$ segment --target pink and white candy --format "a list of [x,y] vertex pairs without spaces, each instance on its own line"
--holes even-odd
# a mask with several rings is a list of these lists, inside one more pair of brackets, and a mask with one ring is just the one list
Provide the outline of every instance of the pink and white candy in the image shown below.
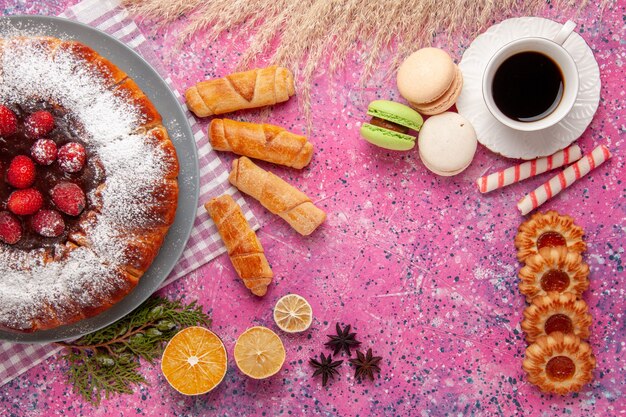
[[560,173],[524,197],[518,202],[517,206],[523,216],[525,215],[538,207],[585,175],[611,158],[611,154],[608,148],[603,145],[599,145],[593,151],[565,169]]
[[573,145],[552,155],[530,161],[478,178],[476,182],[480,192],[485,193],[502,188],[526,179],[546,172],[559,167],[567,165],[581,158],[582,154],[580,147],[577,145]]

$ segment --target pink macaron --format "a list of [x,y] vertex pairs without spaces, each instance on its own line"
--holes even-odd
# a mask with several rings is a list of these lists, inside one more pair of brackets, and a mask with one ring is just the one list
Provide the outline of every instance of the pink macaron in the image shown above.
[[429,47],[421,49],[413,53],[400,65],[397,75],[397,86],[400,93],[419,113],[426,115],[433,115],[443,113],[454,105],[460,94],[463,84],[463,78],[461,72],[446,52],[441,49]]

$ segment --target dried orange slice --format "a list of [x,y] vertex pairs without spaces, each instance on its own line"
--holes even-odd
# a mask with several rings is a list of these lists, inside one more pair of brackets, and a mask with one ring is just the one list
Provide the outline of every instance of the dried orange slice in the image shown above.
[[273,314],[275,322],[280,329],[286,332],[291,333],[301,332],[308,329],[312,322],[312,309],[309,303],[302,296],[295,294],[288,294],[278,300],[275,306]]
[[207,393],[217,386],[224,378],[227,368],[227,355],[224,345],[218,336],[206,328],[195,326],[184,329],[177,333],[168,343],[163,353],[161,364],[162,371],[169,384],[180,393],[187,395],[197,395]]
[[236,363],[241,372],[250,377],[256,379],[262,379],[267,378],[277,373],[281,368],[284,362],[286,354],[282,341],[273,331],[265,327],[258,326],[250,328],[240,335],[234,347],[234,355]]

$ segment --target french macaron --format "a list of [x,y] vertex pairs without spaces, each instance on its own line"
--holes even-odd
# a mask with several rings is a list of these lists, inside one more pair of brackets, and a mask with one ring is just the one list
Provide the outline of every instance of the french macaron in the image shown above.
[[397,75],[397,86],[400,93],[410,104],[414,108],[421,113],[427,115],[433,115],[442,113],[454,105],[462,89],[463,79],[461,71],[454,63],[448,53],[439,48],[427,47],[419,50],[410,55],[399,67]]
[[457,113],[446,112],[428,118],[421,129],[418,140],[419,154],[422,161],[427,168],[434,173],[443,176],[451,176],[459,174],[471,164],[477,148],[477,138],[475,130],[468,120]]
[[423,123],[423,118],[418,112],[403,104],[387,100],[377,100],[369,103],[367,114],[372,117],[369,123],[363,123],[360,130],[361,136],[370,143],[385,149],[404,151],[412,149],[415,145],[416,137],[409,134],[409,130],[419,131]]

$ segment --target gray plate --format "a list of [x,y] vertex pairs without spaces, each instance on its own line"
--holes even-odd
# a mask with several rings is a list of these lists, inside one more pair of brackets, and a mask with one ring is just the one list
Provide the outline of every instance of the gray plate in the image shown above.
[[94,331],[110,324],[126,315],[148,298],[160,285],[169,274],[184,250],[196,216],[199,190],[198,157],[193,135],[184,112],[176,98],[166,83],[144,59],[131,49],[116,39],[100,31],[86,25],[56,17],[34,16],[13,16],[0,18],[0,24],[8,24],[31,35],[51,36],[79,41],[91,47],[128,74],[151,100],[162,116],[177,151],[180,164],[179,185],[179,202],[175,220],[154,263],[144,275],[134,290],[121,301],[101,314],[74,324],[27,334],[22,334],[0,331],[0,339],[20,343],[41,343],[75,338]]

